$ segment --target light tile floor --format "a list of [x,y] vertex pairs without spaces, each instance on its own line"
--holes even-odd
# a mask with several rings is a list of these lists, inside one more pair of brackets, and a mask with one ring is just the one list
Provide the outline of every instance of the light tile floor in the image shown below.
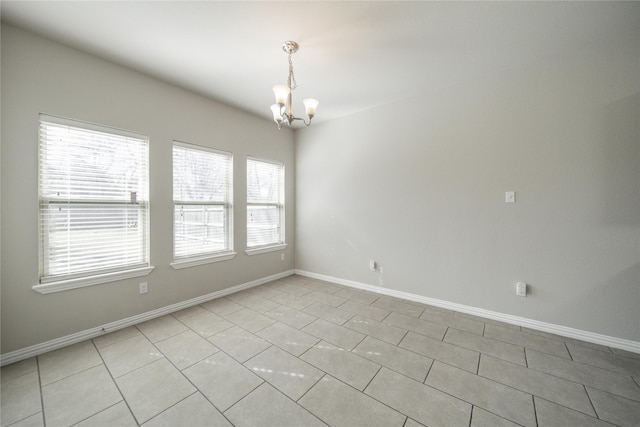
[[292,276],[1,368],[1,426],[268,426],[447,426],[640,426],[640,355],[346,287],[298,276]]

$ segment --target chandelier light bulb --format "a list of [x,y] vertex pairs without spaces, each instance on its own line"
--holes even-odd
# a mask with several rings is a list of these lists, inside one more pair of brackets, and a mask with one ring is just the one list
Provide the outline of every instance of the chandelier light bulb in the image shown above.
[[291,91],[289,87],[286,85],[280,85],[282,84],[273,86],[273,90],[275,95],[276,103],[278,105],[282,107],[286,105],[286,101]]
[[275,121],[278,123],[282,121],[281,106],[278,105],[278,104],[274,104],[270,107],[273,114],[274,121]]
[[319,102],[317,99],[310,98],[302,100],[305,107],[306,114],[309,118],[309,119],[313,118],[315,114],[317,106],[318,106]]

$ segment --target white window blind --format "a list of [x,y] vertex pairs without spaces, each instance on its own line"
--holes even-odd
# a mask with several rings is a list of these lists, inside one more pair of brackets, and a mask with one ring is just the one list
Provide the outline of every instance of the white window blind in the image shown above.
[[174,142],[173,151],[173,188],[174,210],[174,259],[179,260],[187,258],[200,257],[233,251],[232,231],[232,154],[178,142]]
[[282,244],[284,243],[284,165],[279,163],[251,158],[247,158],[247,248],[254,248]]
[[39,147],[39,170],[41,283],[50,283],[140,268],[149,267],[148,162],[148,138],[144,135],[46,115],[40,115]]

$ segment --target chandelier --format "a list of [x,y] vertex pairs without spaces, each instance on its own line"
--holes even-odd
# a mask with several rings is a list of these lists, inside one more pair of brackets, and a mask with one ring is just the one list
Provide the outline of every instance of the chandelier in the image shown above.
[[277,124],[280,130],[284,121],[290,126],[296,120],[300,120],[308,127],[311,123],[311,119],[314,117],[319,101],[311,98],[303,100],[308,121],[294,116],[292,112],[292,92],[296,89],[297,85],[293,71],[292,54],[298,50],[299,46],[295,41],[285,41],[282,46],[283,51],[288,54],[289,70],[287,85],[277,85],[273,87],[274,94],[277,102],[271,106],[274,120]]

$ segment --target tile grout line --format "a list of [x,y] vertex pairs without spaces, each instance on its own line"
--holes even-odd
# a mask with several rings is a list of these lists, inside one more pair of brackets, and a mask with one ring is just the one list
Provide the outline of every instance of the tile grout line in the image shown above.
[[214,405],[213,402],[209,401],[214,407],[220,413],[233,425],[233,424],[225,414],[226,412],[230,410],[240,402],[246,398],[252,393],[264,384],[269,384],[270,386],[272,385],[262,378],[258,376],[258,378],[260,378],[262,382],[261,382],[256,386],[245,394],[223,411],[220,411],[217,406]]
[[[385,320],[392,314],[392,311],[388,310],[384,310],[389,312],[387,314],[387,316],[386,314],[384,318],[379,321],[386,324]],[[373,307],[371,308],[375,308],[377,307]]]
[[[602,419],[597,414],[597,412],[589,394],[586,389],[586,385],[579,383],[541,371],[535,370],[534,371],[560,379],[580,386],[584,389],[590,404],[596,415],[595,417],[580,410],[565,405],[556,401],[550,399],[515,387],[501,382],[495,379],[483,376],[478,373],[477,376],[479,377],[527,394],[531,395],[533,397],[553,403],[553,404],[595,419]],[[503,362],[522,367],[522,365],[519,365],[512,362],[505,361]],[[603,392],[618,396],[610,392],[602,390]],[[486,355],[488,357],[492,357],[494,356]],[[525,368],[529,370],[533,368]],[[625,398],[623,395],[619,397]],[[534,410],[535,408],[535,400],[534,402]],[[482,409],[489,410],[484,408]]]
[[[319,371],[323,373],[325,375],[321,375],[319,379],[304,392],[295,402],[301,406],[298,402],[306,395],[319,383],[329,374],[320,369],[316,367]],[[312,366],[314,365],[309,364]]]
[[[234,358],[234,357],[227,353],[222,349],[219,350],[222,351],[237,362],[239,363],[246,368],[249,369],[249,368],[245,366],[246,363],[260,355],[264,353],[273,347],[275,347],[281,350],[286,352],[285,350],[281,349],[274,344],[267,340],[264,340],[271,345],[269,345],[269,346],[248,358],[246,361],[242,362]],[[287,352],[287,354],[291,354],[289,353]]]
[[[620,425],[615,424],[611,421],[607,421],[601,418],[597,415],[597,411],[594,410],[596,416],[591,415],[576,409],[567,406],[551,400],[546,398],[541,397],[536,395],[532,395],[536,398],[568,410],[593,419],[602,421],[608,423],[607,425],[616,426],[616,427]],[[587,393],[590,403],[592,403],[590,397]]]
[[[328,375],[346,385],[360,392],[365,394],[375,400],[381,403],[397,412],[401,413],[400,411],[394,408],[379,400],[374,397],[363,392],[371,383],[382,369],[383,368],[402,376],[408,379],[419,383],[429,387],[434,388],[420,381],[419,381],[414,378],[410,377],[405,374],[398,371],[392,368],[383,365],[352,352],[351,350],[344,350],[346,351],[360,357],[377,365],[379,365],[379,368],[369,381],[362,391],[358,389],[325,371],[309,362],[307,362],[301,358],[304,353],[299,357],[302,361],[309,364],[322,372],[326,375]],[[425,382],[433,364],[436,359],[428,358],[432,360],[430,364],[429,370],[425,377]],[[451,396],[459,400],[462,400],[455,396]],[[306,394],[313,386],[304,393]],[[369,336],[366,334],[365,339]],[[307,350],[308,352],[311,348]],[[423,357],[427,357],[425,356],[421,355]],[[354,348],[358,346],[356,345]]]
[[[502,415],[495,414],[491,409],[477,405],[462,398],[449,393],[434,386],[427,384],[425,379],[425,385],[446,395],[466,403],[472,407],[477,407],[507,420],[511,422],[519,425],[517,421],[507,418]],[[485,377],[475,374],[471,373],[468,371],[463,371],[470,374],[478,376],[478,377],[512,389],[529,395],[533,398],[533,395],[530,393],[524,392],[513,387],[506,385]],[[445,364],[447,364],[439,360],[438,362]]]
[[367,383],[363,388],[361,392],[364,393],[364,391],[368,388],[371,383],[382,369],[384,367],[381,365],[379,365],[379,367],[376,372]]
[[[439,340],[442,342],[446,342],[453,345],[464,348],[466,347],[459,346],[458,344],[450,343],[446,341],[445,340],[447,333],[449,332],[450,326],[447,325],[443,335],[441,339]],[[467,350],[472,350],[467,348],[466,348]],[[474,350],[472,351],[476,351],[478,350]],[[480,353],[479,351],[478,353]]]
[[592,408],[593,409],[597,419],[601,419],[601,418],[597,411],[590,395],[586,386],[585,385],[581,385],[584,389],[590,404]]
[[[333,376],[326,372],[326,374],[335,380],[363,395],[400,414],[407,418],[411,418],[408,415],[393,407],[371,395],[365,392],[366,390],[376,377],[383,368],[390,370],[393,372],[398,373],[388,368],[381,366],[376,373],[369,382],[366,387],[364,387],[362,391],[345,382],[340,379]],[[403,374],[397,373],[413,381],[415,381],[414,379],[407,377]]]
[[[347,350],[350,354],[352,351],[352,350],[362,343],[362,342],[370,335],[359,332],[360,333],[365,336],[356,344],[348,350]],[[356,332],[358,332],[357,330]],[[353,354],[355,354],[354,352]],[[362,357],[361,355],[360,357]]]
[[433,366],[435,362],[435,359],[431,359],[431,363],[430,363],[424,379],[422,382],[424,385],[428,385],[426,383],[428,377],[431,372]]
[[575,361],[568,346],[566,341],[563,341],[563,343],[569,355],[571,361]]
[[480,377],[479,371],[480,367],[481,360],[483,359],[484,353],[480,352],[477,353],[479,353],[478,360],[476,365],[476,369],[475,374],[476,375]]
[[[188,397],[192,396],[193,394],[200,393],[207,402],[222,416],[232,425],[233,425],[224,413],[224,412],[219,410],[217,406],[207,397],[205,393],[204,393],[181,371],[179,371],[182,376],[196,389],[196,391],[182,400],[184,400]],[[145,422],[147,422],[156,417],[167,410],[167,408],[150,419]],[[170,407],[175,406],[178,402]],[[228,409],[231,407],[227,408]]]
[[[57,379],[56,380],[44,385],[40,385],[41,389],[45,388],[71,377],[85,372],[89,370],[97,367],[101,365],[105,365],[105,369],[107,365],[103,362],[93,366],[87,367],[79,371],[69,374],[64,377]],[[39,374],[39,383],[40,381],[40,372]]]
[[[494,341],[521,349],[524,355],[525,347],[520,345],[514,344],[508,342],[504,342],[497,339],[481,336],[464,331],[456,328],[448,327],[447,332],[448,333],[450,329],[458,331],[464,333],[468,333],[477,337],[482,338],[488,340]],[[445,340],[446,336],[446,332],[442,340],[442,341],[447,343],[467,350],[472,351],[483,354],[480,350],[468,347],[455,343]],[[511,360],[507,360],[502,357],[494,356],[490,354],[486,354],[489,356],[494,357],[507,362],[516,363]],[[519,364],[517,365],[524,366]]]
[[[130,414],[133,418],[137,425],[140,426],[141,424],[133,412],[131,408],[115,378],[109,369],[103,357],[95,343],[92,338],[91,342],[94,348],[101,360],[108,374],[126,406]],[[137,330],[137,325],[136,328]]]
[[[198,393],[201,393],[199,389],[196,388],[196,390],[182,399],[175,403],[169,406],[158,413],[152,416],[152,417],[145,421],[145,424],[149,422],[163,414],[169,410],[173,408],[187,399],[192,396]],[[139,426],[142,424],[138,424]]]
[[[380,366],[380,367],[373,376],[371,380],[370,380],[365,388],[365,390],[368,386],[378,374],[382,368],[384,368],[397,374],[405,377],[409,379],[425,385],[426,378],[427,378],[432,366],[435,359],[430,358],[426,356],[413,353],[418,355],[431,360],[431,363],[429,364],[429,368],[426,373],[424,381],[420,381],[401,372],[400,372],[393,368],[380,364],[373,360],[367,358],[356,353],[353,353],[352,350],[348,350],[348,352],[373,363]],[[368,334],[365,338],[370,337]],[[403,349],[396,345],[399,349]],[[371,337],[375,340],[377,338]],[[386,343],[388,343],[384,341],[378,340]],[[355,345],[354,349],[357,347]],[[326,374],[330,375],[329,373]],[[394,344],[389,344],[392,345]],[[406,350],[409,351],[411,350]]]
[[[6,427],[10,427],[22,421],[39,413],[43,413],[44,409],[41,382],[40,377],[40,373],[37,358],[37,356],[33,356],[36,357],[36,370],[32,372],[28,372],[24,373],[4,382],[6,384],[19,379],[26,376],[31,375],[35,373],[37,377],[37,387],[40,398],[40,410],[33,413],[25,416],[25,417],[18,420],[13,421],[12,424],[7,425]],[[0,416],[2,413],[0,410]],[[1,398],[1,392],[0,395]]]
[[[474,404],[472,409],[475,408],[485,411],[499,418],[507,421],[514,424],[519,427],[523,426],[522,425],[505,417],[505,416],[499,414],[493,411],[479,406]],[[536,425],[538,424],[536,419]],[[534,408],[534,413],[535,411],[535,406]],[[473,414],[473,409],[472,412]],[[539,426],[542,427],[544,426]]]
[[[45,410],[44,402],[43,389],[41,377],[40,361],[40,357],[36,355],[36,364],[38,380],[38,387],[40,398],[40,404],[41,408],[42,418],[43,425],[46,425]],[[21,421],[23,420],[18,420]]]
[[[583,387],[586,390],[587,385],[581,382],[556,375],[557,374],[530,367],[525,367],[516,363],[495,357],[496,356],[486,355],[486,357],[491,357],[499,360],[505,363],[511,364],[517,367],[525,368],[534,372],[549,376],[559,380],[563,381]],[[640,401],[632,398],[615,393],[609,390],[604,390],[596,386],[589,385],[594,389],[610,394],[614,396],[640,403]],[[551,402],[558,405],[584,414],[590,416],[590,415],[574,408],[569,407],[554,401],[552,401],[544,397],[535,395],[537,397]],[[482,376],[480,377],[485,378],[509,387],[515,388],[491,378]],[[590,403],[596,413],[595,408],[588,393],[587,394]],[[621,377],[625,377],[625,375],[617,373],[613,371],[607,371],[613,374],[617,374]],[[582,366],[591,367],[591,365],[581,364]],[[519,390],[527,393],[524,390]],[[572,362],[575,363],[581,363],[577,362]],[[555,357],[559,356],[552,356]]]
[[[395,346],[399,348],[402,348],[398,345],[405,339],[409,332],[408,328],[405,333]],[[406,350],[409,351],[411,350]],[[422,356],[425,357],[427,356]]]
[[[319,342],[318,340],[315,344],[312,345],[299,355],[297,356],[292,354],[288,352],[286,352],[292,355],[292,356],[296,357],[306,363],[310,363],[305,361],[302,357],[305,354],[315,347],[317,344],[323,341],[320,337],[319,339],[318,337]],[[316,367],[318,369],[323,372],[325,372],[321,369]],[[314,338],[317,338],[317,337],[314,336]],[[285,350],[283,349],[283,351],[287,351]],[[315,368],[315,365],[311,365],[314,366]]]
[[[196,384],[194,384],[191,380],[183,371],[220,352],[235,360],[234,358],[229,355],[220,348],[211,343],[218,351],[200,360],[193,363],[182,370],[175,365],[168,357],[149,340],[149,341],[158,351],[178,372],[186,381],[194,387],[195,391],[184,398],[158,413],[148,420],[145,423],[157,417],[161,414],[165,412],[169,409],[175,406],[179,403],[185,400],[189,397],[199,392],[212,406],[212,407],[232,425],[231,421],[224,415],[224,412],[220,411],[216,405],[212,402],[209,399]],[[201,338],[210,343],[208,339],[209,337],[206,338],[199,334],[189,326],[183,323],[186,328],[197,335]],[[219,332],[227,331],[232,328],[232,326]],[[178,321],[182,323],[179,319],[175,319]],[[217,335],[214,334],[210,336]],[[142,425],[138,423],[139,426]],[[148,366],[148,364],[144,366]]]
[[[92,414],[87,417],[72,424],[70,425],[72,426],[76,426],[81,423],[86,421],[93,417],[98,415],[114,407],[120,403],[124,401],[126,405],[126,401],[124,399],[121,401],[117,402],[112,405],[105,408],[93,414]],[[141,425],[140,424],[135,417],[131,414],[134,420],[139,427]]]
[[[263,382],[261,383],[232,405],[227,408],[226,412],[230,410],[240,402],[246,398],[252,393],[260,387],[265,384],[266,384],[273,388],[276,392],[280,394],[285,398],[289,400],[303,410],[323,423],[329,425],[320,418],[303,406],[299,404],[289,396],[285,393],[266,380],[263,379]],[[233,426],[235,425],[229,419],[230,424]],[[306,391],[308,392],[313,386]],[[298,400],[299,400],[303,397],[301,396]],[[323,372],[325,371],[319,370]],[[321,379],[324,377],[323,375]],[[317,384],[317,382],[313,385]],[[225,418],[227,418],[225,414]]]
[[[574,363],[592,368],[595,368],[609,372],[610,374],[614,374],[620,376],[629,377],[633,378],[634,374],[627,372],[623,372],[606,367],[591,363],[584,361],[576,361],[572,359],[571,361]],[[640,370],[638,373],[640,374]]]
[[[610,375],[614,375],[623,378],[629,378],[637,384],[635,380],[632,375],[625,374],[620,372],[578,361],[575,361],[551,354],[538,351],[534,349],[528,349],[532,351],[537,351],[547,356],[557,358],[570,363],[587,368],[595,368],[606,372]],[[557,375],[551,372],[543,370],[538,368],[532,367],[527,367],[537,372],[538,372],[552,376],[556,378],[564,380],[581,385],[585,385],[584,383]],[[636,400],[631,398],[617,394],[611,391],[601,389],[596,386],[591,385],[594,389],[601,390],[601,391],[632,400]],[[638,384],[639,389],[640,388],[640,384]]]
[[[159,412],[149,419],[145,421],[145,423],[155,418],[189,397],[197,393],[199,393],[210,402],[213,407],[217,411],[223,416],[224,415],[202,392],[182,371],[180,368],[175,365],[173,361],[162,352],[136,325],[136,328],[142,335],[156,350],[162,357],[137,368],[122,375],[119,378],[139,370],[163,359],[167,360],[171,365],[182,377],[184,379],[194,387],[195,391],[182,399]],[[135,416],[119,387],[116,380],[112,377],[113,380],[128,408],[138,425],[138,426],[142,425]],[[175,320],[183,324],[187,329],[195,334],[200,338],[208,342],[208,337],[204,337],[188,325],[187,325],[180,320],[174,317]],[[211,356],[210,355],[202,359],[183,369],[186,369],[194,365]],[[218,350],[219,353],[223,350],[214,345]],[[227,328],[219,332],[224,332],[232,327]],[[179,334],[171,336],[173,337],[179,335]],[[103,361],[106,368],[106,362]],[[110,375],[112,373],[107,369]],[[179,333],[187,332],[186,330]],[[162,343],[163,340],[157,341]],[[172,338],[169,337],[165,339]],[[214,334],[210,336],[216,335]],[[101,353],[100,356],[102,358]]]
[[[140,329],[139,325],[146,323],[151,322],[158,319],[161,319],[167,316],[172,318],[182,324],[189,329],[190,329],[188,326],[181,322],[170,314],[166,314],[168,315],[163,316],[143,322],[139,324],[134,325],[143,336],[150,342],[155,345],[156,343],[152,342],[150,337],[149,337]],[[174,334],[157,341],[157,343],[161,342],[179,335],[186,331],[181,331]]]

